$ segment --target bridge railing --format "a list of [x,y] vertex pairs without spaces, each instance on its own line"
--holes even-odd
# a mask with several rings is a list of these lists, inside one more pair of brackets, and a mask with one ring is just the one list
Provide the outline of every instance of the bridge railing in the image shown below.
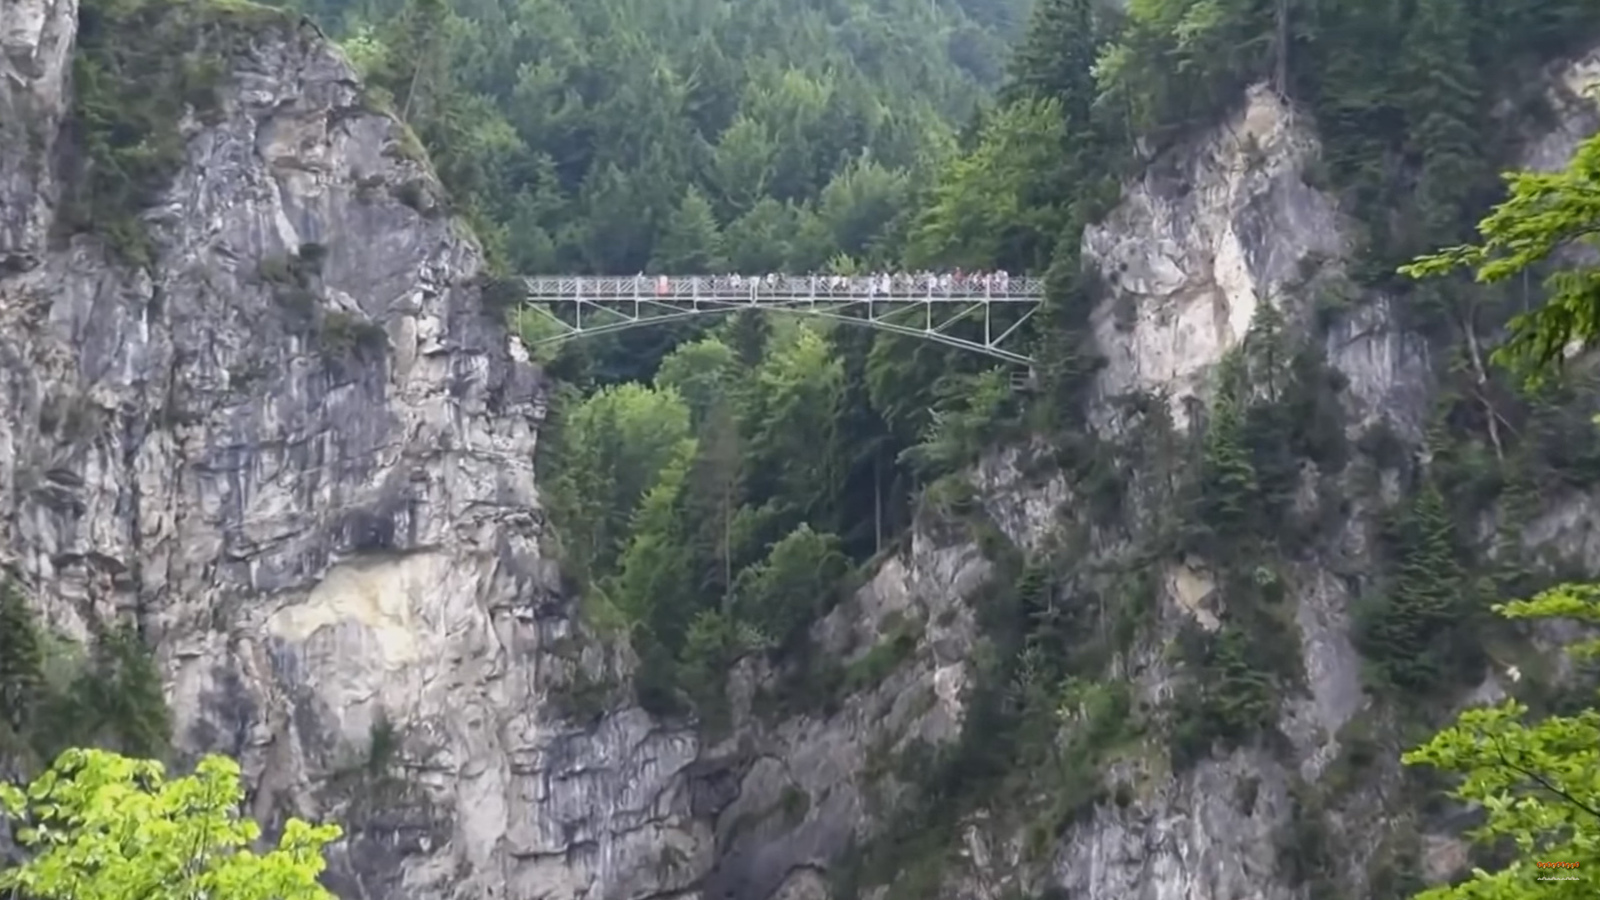
[[913,276],[809,276],[741,277],[704,275],[698,276],[532,276],[524,279],[530,300],[563,301],[654,300],[664,302],[692,300],[771,302],[879,299],[890,300],[949,299],[987,299],[1002,302],[1035,302],[1043,296],[1043,279],[1022,277],[972,276],[961,279],[926,279]]

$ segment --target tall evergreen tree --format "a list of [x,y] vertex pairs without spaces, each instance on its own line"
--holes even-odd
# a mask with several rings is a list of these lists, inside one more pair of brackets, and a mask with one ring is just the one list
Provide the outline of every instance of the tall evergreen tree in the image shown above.
[[691,185],[677,208],[667,220],[655,248],[651,264],[651,271],[671,273],[717,273],[723,271],[727,264],[721,254],[722,237],[711,203],[699,189]]
[[29,722],[41,688],[43,659],[35,619],[20,591],[9,581],[0,580],[0,723],[8,727],[15,734],[20,734]]
[[1466,587],[1456,555],[1454,529],[1442,496],[1431,480],[1424,485],[1399,528],[1400,561],[1387,593],[1360,623],[1357,634],[1365,652],[1376,661],[1389,684],[1403,692],[1424,693],[1436,689],[1451,670],[1471,660],[1451,658],[1454,637],[1467,610],[1463,596]]
[[725,606],[730,597],[736,560],[735,518],[743,502],[742,477],[742,444],[732,406],[726,398],[719,397],[712,405],[701,430],[697,453],[689,475],[689,488],[685,501],[685,512],[691,522],[693,551],[701,566],[698,587],[712,597],[722,597]]
[[170,750],[170,714],[165,702],[161,673],[153,656],[133,627],[123,624],[101,636],[95,643],[91,663],[73,684],[72,693],[83,719],[74,726],[83,730],[80,739],[86,742],[106,742],[122,751],[145,757],[162,757]]
[[1481,130],[1483,94],[1480,74],[1472,53],[1471,6],[1458,0],[1419,0],[1405,44],[1404,78],[1409,87],[1404,96],[1409,150],[1420,163],[1416,201],[1424,245],[1459,240],[1470,224],[1463,212],[1474,192],[1481,189],[1489,173]]
[[1251,523],[1251,505],[1258,493],[1258,483],[1250,452],[1245,443],[1245,408],[1249,385],[1245,383],[1244,357],[1237,352],[1230,355],[1218,369],[1219,388],[1204,438],[1201,463],[1200,490],[1200,521],[1208,533],[1215,535],[1237,534]]
[[1086,124],[1097,92],[1093,71],[1097,53],[1093,0],[1037,0],[1029,27],[1011,62],[1009,82],[1002,94],[1007,100],[1031,95],[1039,99],[1057,99],[1065,118],[1075,126]]

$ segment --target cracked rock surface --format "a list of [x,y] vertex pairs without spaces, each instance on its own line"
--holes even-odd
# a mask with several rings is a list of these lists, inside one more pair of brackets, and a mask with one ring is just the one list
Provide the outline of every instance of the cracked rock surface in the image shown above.
[[[67,140],[58,127],[69,113],[74,0],[0,0],[0,408],[0,562],[20,579],[52,625],[77,637],[117,614],[137,614],[159,646],[183,750],[228,752],[242,759],[262,818],[293,812],[339,818],[351,834],[334,859],[334,886],[348,897],[640,897],[678,889],[688,875],[657,874],[663,846],[679,846],[691,873],[702,852],[680,771],[696,757],[694,737],[624,705],[579,728],[554,717],[547,695],[579,666],[600,672],[612,664],[593,649],[578,654],[553,567],[540,552],[545,525],[531,466],[544,406],[543,381],[480,302],[481,254],[472,238],[436,206],[439,187],[394,120],[367,107],[348,63],[312,30],[289,19],[259,29],[235,59],[215,124],[188,123],[187,161],[160,203],[143,216],[156,248],[153,266],[131,269],[91,237],[52,239],[57,193],[52,165]],[[345,777],[384,720],[400,738],[391,784],[349,784]]]

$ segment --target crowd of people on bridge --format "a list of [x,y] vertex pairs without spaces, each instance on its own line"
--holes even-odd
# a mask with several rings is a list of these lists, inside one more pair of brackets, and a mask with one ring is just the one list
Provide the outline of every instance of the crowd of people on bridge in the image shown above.
[[935,293],[1005,295],[1010,289],[1010,275],[1004,271],[965,272],[959,268],[952,271],[886,272],[862,275],[819,274],[794,275],[770,273],[765,275],[646,276],[642,273],[636,277],[636,286],[642,294],[649,291],[653,280],[653,293],[658,296],[671,296],[679,292],[686,280],[693,292],[702,294],[759,295],[763,294],[786,295],[802,294],[863,296],[868,297],[920,296]]

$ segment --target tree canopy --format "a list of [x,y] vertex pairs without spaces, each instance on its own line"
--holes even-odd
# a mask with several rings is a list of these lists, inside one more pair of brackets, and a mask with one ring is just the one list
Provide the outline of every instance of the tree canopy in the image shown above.
[[74,749],[63,752],[53,765],[25,788],[0,783],[0,812],[13,821],[15,838],[30,854],[23,863],[0,871],[0,889],[38,900],[189,900],[201,896],[220,900],[333,900],[316,878],[324,868],[323,847],[341,836],[340,827],[288,819],[275,848],[263,853],[251,848],[261,836],[260,826],[241,812],[244,795],[238,764],[221,755],[202,758],[192,775],[169,779],[160,763],[93,749]]
[[1510,320],[1511,338],[1497,351],[1496,358],[1538,381],[1541,373],[1558,364],[1571,344],[1591,347],[1600,342],[1600,268],[1575,262],[1594,250],[1600,231],[1600,134],[1581,142],[1569,165],[1555,172],[1519,171],[1504,175],[1509,196],[1478,224],[1481,243],[1456,246],[1419,258],[1400,271],[1417,278],[1437,276],[1458,268],[1468,268],[1480,283],[1491,284],[1526,275],[1548,261],[1556,264],[1544,279],[1546,301]]
[[[1593,864],[1600,849],[1600,709],[1591,706],[1572,716],[1550,716],[1529,724],[1526,705],[1509,699],[1495,706],[1464,711],[1454,724],[1403,757],[1407,765],[1425,765],[1463,776],[1451,796],[1483,808],[1487,819],[1471,836],[1486,845],[1509,840],[1519,855],[1495,872],[1475,868],[1470,877],[1457,884],[1437,887],[1418,894],[1416,900],[1518,900],[1534,896],[1566,900],[1594,896],[1593,875],[1577,867],[1540,865],[1551,863]],[[1528,600],[1498,605],[1494,609],[1510,619],[1569,619],[1600,626],[1600,585],[1563,585]],[[1588,639],[1568,649],[1576,657],[1600,658],[1600,639]]]

